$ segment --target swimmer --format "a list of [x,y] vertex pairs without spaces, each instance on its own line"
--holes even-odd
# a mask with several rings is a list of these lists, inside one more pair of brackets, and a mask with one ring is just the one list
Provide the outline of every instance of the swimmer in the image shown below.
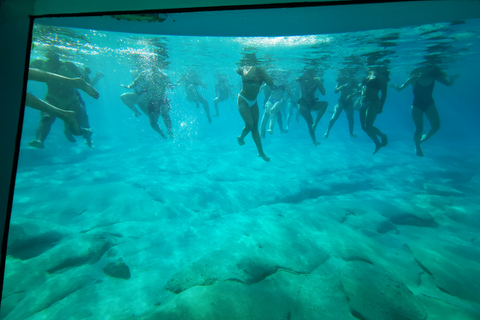
[[[29,80],[41,82],[54,82],[63,83],[63,85],[79,89],[85,92],[94,98],[98,100],[99,94],[94,88],[81,78],[68,78],[63,76],[33,68],[29,68],[28,79]],[[75,112],[73,111],[63,110],[52,105],[40,99],[27,92],[25,105],[59,118],[65,122],[65,123],[75,135],[80,135],[80,128],[75,116]]]
[[[93,149],[92,136],[92,131],[88,123],[88,117],[80,99],[80,95],[75,87],[67,86],[56,81],[47,81],[47,92],[45,101],[54,106],[63,110],[74,111],[77,121],[80,126],[80,133],[85,139],[88,146]],[[61,61],[58,54],[53,52],[47,52],[47,60],[34,60],[29,67],[71,78],[82,78],[82,74],[75,64]],[[52,125],[57,118],[51,114],[42,113],[40,122],[36,132],[36,140],[29,142],[29,145],[37,148],[44,148],[44,143],[50,131]],[[72,142],[77,142],[70,131],[69,126],[65,126],[64,134],[67,139]]]
[[199,93],[197,87],[201,86],[206,89],[207,85],[201,80],[196,70],[190,70],[185,74],[177,81],[176,85],[182,85],[184,86],[186,98],[188,102],[195,102],[197,109],[202,104],[208,120],[210,124],[212,121],[210,114],[209,107],[207,100]]
[[[373,141],[375,144],[375,149],[373,154],[377,153],[381,148],[387,146],[388,142],[388,137],[377,128],[374,125],[377,115],[383,112],[383,108],[387,97],[387,86],[389,79],[389,71],[384,67],[377,67],[368,69],[368,75],[363,81],[363,85],[361,99],[362,106],[360,112],[360,120],[362,128]],[[382,97],[378,97],[380,93]],[[379,136],[382,142],[378,139]]]
[[[436,66],[425,66],[414,69],[411,73],[411,77],[407,79],[405,83],[401,85],[392,85],[396,90],[400,91],[412,84],[414,98],[411,110],[412,118],[416,128],[414,135],[414,140],[416,151],[416,155],[420,157],[424,156],[423,152],[421,148],[421,144],[432,137],[440,128],[440,117],[434,100],[432,96],[435,82],[439,82],[447,86],[452,86],[459,75],[452,76],[448,77],[446,73]],[[427,134],[423,134],[424,124],[424,114],[427,118],[431,127]]]
[[249,132],[252,132],[252,136],[257,148],[259,157],[268,162],[270,161],[270,158],[266,156],[263,150],[260,135],[258,128],[259,112],[257,97],[261,87],[264,82],[269,86],[273,86],[273,81],[263,68],[257,66],[257,62],[255,53],[249,53],[244,60],[242,66],[236,71],[242,77],[242,88],[238,96],[237,103],[240,114],[245,123],[245,126],[242,131],[241,135],[236,138],[240,146],[245,144],[244,139]]
[[151,128],[164,138],[167,138],[157,123],[160,115],[162,118],[170,138],[173,138],[172,124],[171,119],[169,114],[170,108],[169,100],[166,93],[167,89],[173,89],[173,85],[169,77],[157,67],[153,67],[143,72],[135,79],[133,83],[127,86],[121,85],[127,89],[134,89],[134,93],[126,93],[121,95],[122,102],[130,109],[134,112],[136,118],[142,114],[136,109],[135,104],[142,110],[142,112],[148,116]]
[[220,75],[217,77],[217,81],[215,85],[215,94],[216,98],[214,100],[214,105],[216,113],[216,114],[211,117],[219,117],[219,103],[227,100],[230,98],[234,99],[234,96],[231,90],[231,86],[228,82],[228,78],[224,75]]
[[340,92],[340,96],[337,104],[334,109],[334,112],[329,122],[328,128],[324,135],[324,138],[328,138],[330,132],[333,126],[340,116],[340,115],[344,110],[346,115],[349,126],[350,137],[353,138],[357,137],[354,133],[354,101],[353,97],[358,90],[358,83],[354,77],[353,79],[353,75],[340,75],[337,80],[337,85],[335,89],[335,94]]
[[[316,141],[315,131],[316,127],[327,109],[328,103],[327,101],[318,101],[315,97],[316,90],[318,89],[322,95],[325,95],[325,89],[323,83],[323,79],[316,78],[316,71],[314,68],[310,68],[301,76],[295,80],[300,84],[301,97],[298,101],[298,111],[304,118],[307,124],[309,133],[315,147],[321,143]],[[313,111],[318,111],[317,116],[314,123],[311,113]]]
[[278,121],[281,134],[286,132],[283,128],[282,114],[281,112],[284,108],[288,98],[289,92],[289,87],[288,83],[285,78],[281,76],[277,78],[274,82],[275,83],[273,87],[266,86],[270,88],[268,98],[266,93],[267,100],[265,104],[265,109],[264,114],[261,121],[260,130],[261,137],[265,139],[265,131],[273,135],[273,128],[276,119]]

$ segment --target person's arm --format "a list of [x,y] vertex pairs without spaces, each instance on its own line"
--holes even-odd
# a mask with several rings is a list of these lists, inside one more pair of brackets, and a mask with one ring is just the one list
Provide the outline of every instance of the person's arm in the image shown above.
[[325,88],[323,82],[324,84],[324,80],[322,79],[316,78],[317,86],[321,94],[325,96],[326,92]]
[[448,80],[446,74],[444,77],[440,77],[435,79],[437,81],[449,87],[454,85],[455,80],[461,75],[458,75],[450,76]]
[[335,89],[335,94],[336,94],[341,91],[341,90],[347,86],[347,84],[340,85],[338,83]]
[[93,86],[95,86],[98,82],[100,79],[104,77],[104,74],[101,72],[97,72],[95,76],[91,81],[90,84]]
[[272,78],[269,76],[263,68],[260,68],[263,78],[264,81],[267,85],[272,86],[274,85]]
[[61,83],[64,85],[81,90],[98,100],[99,94],[94,88],[81,78],[77,77],[78,78],[70,78],[62,76],[57,74],[44,71],[34,68],[29,68],[28,80],[31,80],[41,82],[54,82]]
[[393,84],[390,86],[398,91],[401,91],[406,88],[406,87],[414,82],[416,77],[412,76],[406,80],[404,84],[400,85],[393,85]]

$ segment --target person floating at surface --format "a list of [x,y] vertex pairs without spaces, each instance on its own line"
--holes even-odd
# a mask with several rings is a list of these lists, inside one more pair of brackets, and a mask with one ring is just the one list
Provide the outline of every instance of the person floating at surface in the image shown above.
[[[400,91],[412,84],[414,98],[411,110],[412,118],[416,128],[414,135],[414,140],[417,156],[423,157],[424,155],[420,144],[431,138],[440,128],[440,117],[432,95],[434,87],[436,81],[448,86],[452,86],[459,75],[452,76],[448,77],[446,73],[437,66],[424,66],[415,69],[411,72],[411,76],[407,79],[405,83],[401,85],[392,85],[396,90]],[[424,114],[427,118],[431,127],[427,134],[423,134],[424,124]]]
[[[315,69],[311,68],[295,80],[300,84],[301,96],[298,102],[298,111],[304,118],[307,124],[309,133],[315,147],[320,144],[316,139],[315,132],[316,127],[327,109],[328,105],[328,101],[318,101],[315,97],[316,90],[318,89],[322,95],[325,95],[325,89],[323,83],[323,79],[321,80],[317,77],[315,77],[316,73]],[[313,111],[318,111],[317,116],[314,123],[311,113]]]
[[333,126],[340,116],[340,115],[344,109],[348,121],[349,127],[350,137],[353,138],[357,137],[354,133],[354,100],[353,98],[358,91],[358,83],[355,78],[351,77],[339,76],[337,79],[337,85],[335,89],[335,93],[340,92],[340,97],[337,104],[334,109],[334,112],[329,122],[328,128],[324,135],[324,138],[328,138],[330,132]]
[[135,93],[126,93],[121,95],[122,102],[134,112],[136,118],[142,114],[136,109],[135,104],[148,116],[150,125],[154,131],[160,134],[163,138],[167,138],[159,126],[158,121],[159,116],[161,116],[166,127],[169,137],[173,138],[172,123],[169,113],[170,109],[169,100],[166,93],[167,88],[171,90],[173,89],[173,85],[168,75],[164,73],[158,67],[154,66],[148,70],[144,71],[128,86],[122,85],[125,88],[130,89],[134,89]]
[[[386,100],[389,77],[389,71],[384,67],[373,67],[368,70],[367,76],[363,81],[361,100],[360,121],[363,129],[376,145],[373,154],[377,153],[381,148],[387,146],[388,142],[388,138],[386,134],[382,133],[374,124],[378,114],[382,113],[384,105]],[[381,97],[378,96],[380,92]],[[377,138],[380,137],[381,141]]]
[[[76,135],[82,135],[80,127],[75,116],[75,111],[63,110],[58,108],[36,97],[32,93],[27,93],[26,98],[25,105],[40,111],[47,113],[64,121],[66,126],[68,126],[71,132]],[[99,94],[94,88],[81,78],[70,78],[33,68],[29,68],[28,80],[43,82],[57,82],[70,87],[79,89],[85,92],[94,98],[98,100]]]
[[285,106],[287,100],[289,96],[289,86],[287,80],[284,78],[279,78],[278,80],[274,81],[274,85],[269,90],[270,93],[265,104],[265,109],[264,114],[260,123],[260,133],[262,138],[265,138],[265,131],[273,135],[273,128],[276,119],[279,122],[280,132],[283,133],[287,132],[283,128],[282,114],[281,112]]
[[259,109],[257,99],[261,86],[264,82],[269,86],[273,86],[273,81],[263,68],[257,66],[257,62],[255,53],[247,53],[242,66],[237,69],[237,73],[242,77],[242,88],[238,96],[237,103],[240,114],[245,123],[245,126],[242,131],[241,135],[237,137],[238,142],[240,146],[245,144],[244,139],[249,132],[251,132],[258,151],[258,155],[264,160],[268,162],[270,158],[266,156],[263,150],[260,135],[258,128],[259,114]]
[[216,113],[213,117],[219,117],[219,103],[227,100],[230,98],[234,99],[234,96],[231,90],[231,86],[228,82],[228,78],[224,75],[220,75],[217,77],[217,81],[215,85],[215,93],[216,97],[214,100],[214,105]]
[[[45,101],[52,105],[63,110],[74,111],[77,119],[77,123],[81,126],[81,133],[89,147],[93,149],[92,136],[92,132],[88,123],[88,116],[81,103],[80,96],[76,88],[57,81],[49,82],[47,83],[47,92]],[[44,71],[53,73],[71,78],[82,78],[82,74],[74,63],[60,61],[58,54],[53,52],[47,52],[47,60],[36,60],[31,63],[30,67]],[[42,113],[40,122],[36,132],[36,140],[29,142],[29,145],[37,148],[44,148],[44,143],[56,118],[53,114]],[[66,126],[64,132],[67,139],[72,142],[77,142],[70,131],[69,126]]]
[[207,100],[199,93],[197,87],[201,86],[206,89],[207,85],[199,78],[198,72],[194,70],[190,70],[185,74],[177,81],[176,85],[183,85],[185,90],[186,98],[188,102],[195,102],[197,109],[202,104],[206,114],[208,120],[210,124],[212,121],[210,114],[209,107]]

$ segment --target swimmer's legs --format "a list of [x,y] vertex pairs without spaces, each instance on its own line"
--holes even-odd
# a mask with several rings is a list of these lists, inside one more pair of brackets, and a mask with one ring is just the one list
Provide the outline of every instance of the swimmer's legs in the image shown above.
[[306,107],[302,106],[299,105],[299,109],[298,112],[303,116],[306,121],[309,133],[313,142],[314,146],[316,146],[320,144],[321,143],[317,142],[315,135],[315,131],[313,129],[313,119],[310,112]]
[[37,126],[36,135],[36,140],[29,142],[29,145],[34,147],[37,148],[44,148],[44,142],[48,135],[52,124],[53,124],[57,117],[53,117],[42,113],[42,116],[38,128]]
[[165,106],[163,106],[160,111],[161,111],[161,115],[164,123],[167,129],[168,135],[171,138],[173,138],[172,124],[171,119],[169,115],[169,107]]
[[215,114],[211,117],[219,117],[219,109],[218,105],[219,103],[219,99],[217,96],[214,100],[214,105],[216,113],[217,114]]
[[324,135],[324,138],[328,138],[330,132],[333,127],[333,126],[340,116],[341,113],[343,109],[337,104],[334,109],[334,112],[329,122],[329,124],[327,130]]
[[415,131],[414,136],[414,140],[416,151],[417,156],[423,157],[424,155],[420,145],[423,132],[424,124],[423,118],[424,114],[423,111],[418,108],[416,108],[412,106],[411,110],[412,118],[414,122],[416,130]]
[[122,94],[120,98],[121,98],[122,102],[131,110],[134,112],[134,116],[137,117],[141,116],[141,112],[139,112],[135,106],[138,102],[138,95],[134,93],[124,93],[126,94]]
[[353,106],[349,106],[351,107],[345,108],[345,112],[347,119],[349,127],[350,137],[353,138],[357,137],[354,133],[354,110]]
[[[365,108],[363,115],[364,119],[362,122],[362,127],[367,134],[372,140],[375,144],[375,150],[373,154],[377,153],[380,149],[388,143],[387,136],[382,133],[379,129],[373,126],[377,116],[377,111],[372,108]],[[382,139],[382,144],[377,137],[379,135]],[[362,116],[362,111],[361,114]]]
[[324,101],[318,101],[320,102],[316,102],[316,109],[318,108],[319,111],[318,112],[314,123],[312,127],[313,130],[315,131],[318,124],[320,120],[325,113],[327,109],[328,105],[328,102]]
[[424,142],[431,138],[440,128],[440,120],[438,111],[435,105],[436,104],[432,104],[425,112],[425,114],[430,123],[431,127],[431,129],[421,138],[421,142]]

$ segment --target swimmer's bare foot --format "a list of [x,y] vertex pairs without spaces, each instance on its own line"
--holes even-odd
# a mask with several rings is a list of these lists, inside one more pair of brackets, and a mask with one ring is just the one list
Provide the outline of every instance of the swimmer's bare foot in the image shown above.
[[273,135],[273,130],[269,129],[265,131],[267,132],[271,135]]
[[387,135],[383,134],[381,137],[382,141],[382,143],[381,143],[383,147],[387,146],[388,144],[388,139]]
[[28,144],[33,147],[35,148],[42,149],[44,148],[44,144],[40,141],[38,140],[34,140],[28,143]]
[[317,146],[321,144],[320,142],[315,141],[313,142],[314,146]]
[[422,150],[419,143],[418,145],[417,143],[415,150],[416,148],[416,155],[420,157],[423,157],[424,155]]
[[85,142],[89,148],[94,149],[93,143],[91,137],[93,133],[92,133],[91,129],[81,129],[83,134],[84,139],[85,137],[86,142]]
[[421,136],[423,137],[420,139],[420,143],[422,143],[427,140],[427,135],[425,134]]
[[350,134],[351,139],[352,138],[356,138],[358,136],[354,134]]
[[239,145],[241,146],[245,145],[245,143],[243,139],[239,136],[238,135],[237,140]]
[[314,132],[316,130],[317,124],[316,122],[315,124],[314,124],[311,126]]
[[327,131],[324,135],[324,138],[327,139],[329,135],[329,134]]
[[288,133],[288,129],[284,130],[280,130],[280,132],[281,134],[286,133]]
[[210,116],[208,116],[208,119],[209,123],[212,123],[212,120]]
[[62,118],[62,119],[67,125],[72,133],[78,135],[80,134],[80,128],[76,119],[74,111],[65,110],[63,113]]
[[92,86],[86,82],[81,78],[74,78],[73,80],[76,87],[81,90],[83,91],[92,97],[96,99],[98,99],[99,95],[98,91]]
[[263,152],[262,154],[258,154],[258,156],[262,158],[264,161],[269,162],[270,160],[269,156],[268,158]]
[[379,145],[376,145],[375,151],[372,153],[375,154],[383,147],[380,143]]

